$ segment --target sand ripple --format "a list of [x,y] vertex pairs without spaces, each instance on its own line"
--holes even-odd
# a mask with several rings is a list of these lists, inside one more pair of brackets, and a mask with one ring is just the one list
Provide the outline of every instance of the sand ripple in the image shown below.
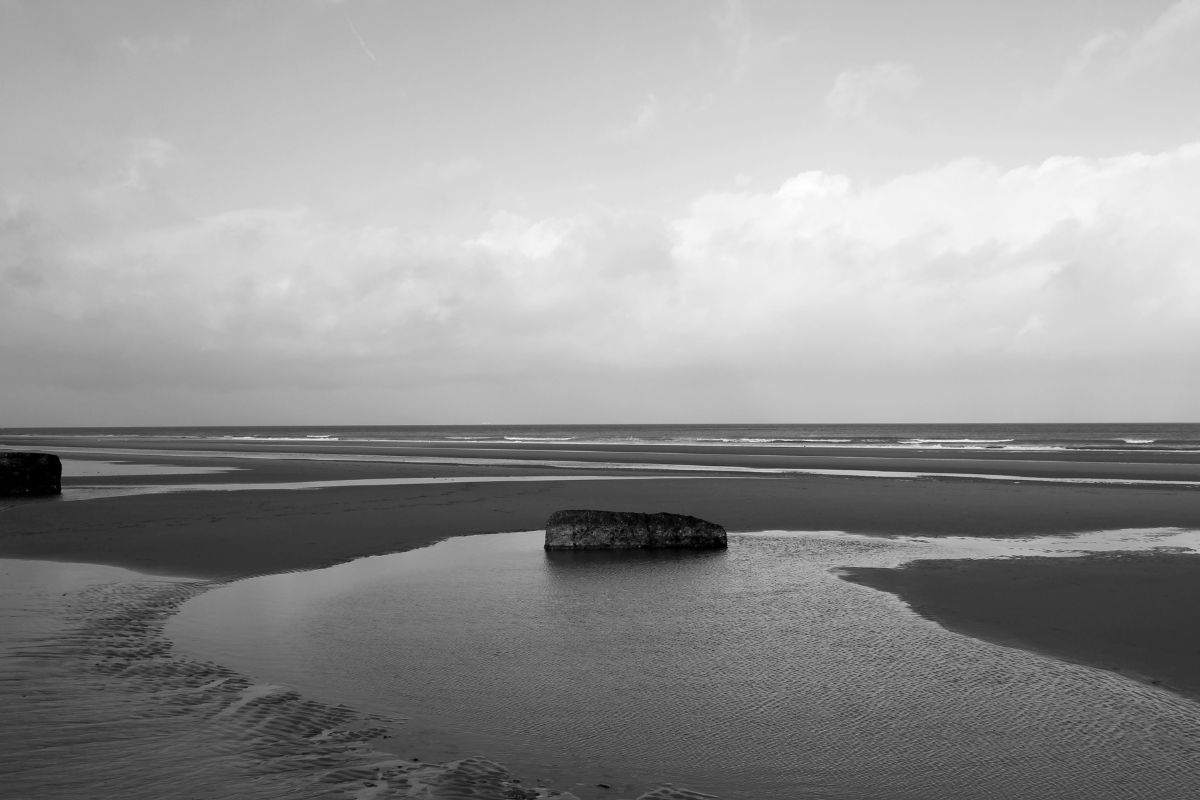
[[[539,533],[457,538],[427,549],[307,573],[246,581],[203,595],[173,617],[169,633],[186,650],[368,708],[408,716],[410,730],[440,732],[528,774],[541,775],[587,799],[645,792],[652,781],[671,781],[737,800],[900,800],[1032,798],[1043,800],[1192,800],[1200,795],[1200,705],[1126,677],[960,636],[918,616],[892,596],[840,580],[831,570],[847,564],[884,565],[927,555],[963,555],[1002,543],[895,540],[827,534],[740,536],[730,551],[711,554],[544,554]],[[253,600],[261,616],[216,625]],[[662,786],[645,797],[692,799],[699,795]],[[1105,536],[1129,547],[1127,534]],[[1062,547],[1087,544],[1078,536]]]
[[[209,582],[149,581],[98,584],[66,595],[53,607],[26,607],[20,611],[43,618],[51,629],[10,639],[0,662],[0,755],[0,796],[29,800],[110,797],[153,800],[164,797],[273,799],[278,798],[424,798],[428,800],[573,800],[575,795],[545,786],[527,786],[500,764],[477,757],[437,763],[401,759],[386,752],[386,743],[404,720],[363,713],[349,707],[318,702],[284,686],[260,683],[218,664],[178,657],[163,634],[163,622],[185,601],[215,586]],[[691,800],[707,796],[665,787],[644,795],[645,800]]]

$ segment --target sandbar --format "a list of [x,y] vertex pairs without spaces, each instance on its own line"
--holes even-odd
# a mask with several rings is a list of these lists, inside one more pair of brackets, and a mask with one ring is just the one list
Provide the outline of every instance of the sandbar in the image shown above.
[[[98,563],[160,575],[222,580],[327,566],[356,558],[419,548],[451,536],[540,529],[551,512],[570,507],[692,514],[722,524],[731,532],[770,530],[837,531],[879,535],[1016,537],[1128,528],[1200,528],[1200,458],[1195,454],[1042,454],[804,450],[763,447],[505,444],[458,446],[321,442],[284,444],[166,440],[153,442],[54,437],[45,441],[0,440],[1,447],[58,451],[63,457],[200,468],[198,475],[128,469],[125,474],[65,476],[64,491],[211,482],[256,484],[487,477],[491,482],[336,485],[304,491],[264,488],[247,491],[185,491],[91,499],[81,502],[18,499],[0,504],[0,557]],[[1200,558],[1161,554],[1122,557],[919,563],[897,570],[856,571],[853,580],[900,595],[922,614],[958,631],[1156,680],[1191,697],[1200,695],[1200,647],[1187,629],[1200,594]],[[1136,485],[975,480],[968,473],[1021,473],[1036,477],[1157,479],[1180,484]],[[854,475],[746,472],[746,467],[961,472],[959,477],[858,477]],[[679,466],[703,467],[705,471],[681,472]]]
[[1200,700],[1200,627],[1196,623],[1196,609],[1200,607],[1200,555],[1149,552],[1098,554],[1074,558],[1044,557],[967,560],[918,560],[897,569],[853,568],[839,572],[847,580],[896,594],[915,611],[949,629],[992,642],[1032,650],[1069,661],[1108,669]]

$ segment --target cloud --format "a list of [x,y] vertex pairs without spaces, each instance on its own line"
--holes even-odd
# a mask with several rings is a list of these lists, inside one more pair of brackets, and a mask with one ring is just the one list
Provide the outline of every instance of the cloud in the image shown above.
[[375,54],[370,48],[362,35],[347,15],[345,20],[352,34],[357,41],[364,55],[372,62],[378,64],[378,59]]
[[435,182],[456,181],[473,177],[479,174],[482,169],[482,164],[474,157],[465,155],[442,162],[427,161],[422,164],[421,169],[422,177]]
[[190,34],[174,34],[172,35],[153,35],[138,37],[123,37],[116,41],[117,47],[131,59],[147,59],[178,55],[188,50],[191,44]]
[[122,171],[122,183],[124,187],[136,189],[145,188],[148,173],[159,170],[166,166],[175,154],[175,146],[160,137],[146,136],[131,139],[128,144],[128,151]]
[[837,75],[825,99],[825,106],[832,122],[843,124],[865,124],[875,126],[883,124],[885,109],[891,106],[896,100],[906,98],[916,91],[921,82],[916,70],[908,63],[887,61],[844,71]]
[[1085,90],[1094,82],[1108,82],[1132,79],[1200,51],[1200,0],[1177,0],[1139,31],[1113,29],[1091,34],[1068,60],[1050,91],[1048,99],[1053,102],[1059,102],[1076,93]]
[[1049,91],[1047,98],[1051,103],[1061,102],[1079,89],[1101,64],[1116,50],[1121,47],[1127,36],[1122,31],[1110,30],[1095,34],[1084,43],[1070,59]]
[[743,80],[754,71],[796,40],[795,34],[769,35],[764,33],[749,15],[742,0],[726,0],[713,15],[712,20],[722,45],[725,56],[725,70],[729,78],[736,82]]
[[1167,152],[1102,159],[1060,158],[1009,170],[968,158],[870,186],[820,171],[797,174],[770,191],[704,193],[673,219],[612,211],[538,220],[502,211],[468,234],[330,219],[303,207],[246,209],[199,217],[156,218],[138,199],[154,191],[155,181],[127,182],[109,190],[129,210],[117,216],[82,190],[74,199],[0,194],[0,355],[7,377],[0,401],[15,416],[39,414],[38,397],[108,397],[113,421],[140,398],[186,397],[233,420],[250,397],[267,419],[273,403],[315,417],[351,409],[376,419],[602,419],[694,419],[753,415],[767,419],[938,418],[1195,416],[1200,379],[1189,367],[1200,359],[1200,238],[1191,210],[1200,206],[1199,143]]
[[1176,48],[1186,48],[1193,49],[1200,44],[1200,0],[1177,0],[1152,21],[1131,43],[1125,58],[1127,68],[1133,69],[1141,67],[1167,55]]
[[658,127],[661,119],[661,105],[656,95],[650,92],[638,106],[629,120],[621,124],[611,127],[609,133],[612,138],[623,141],[632,141],[642,138]]

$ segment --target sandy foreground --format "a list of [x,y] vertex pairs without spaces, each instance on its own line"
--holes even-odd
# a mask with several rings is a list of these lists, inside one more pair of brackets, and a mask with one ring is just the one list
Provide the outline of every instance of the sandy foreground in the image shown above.
[[[1010,537],[1130,528],[1200,528],[1200,465],[1196,456],[1077,454],[1059,458],[954,452],[788,451],[784,448],[476,446],[246,445],[75,440],[0,440],[0,447],[55,452],[68,461],[63,499],[0,501],[0,557],[104,564],[160,575],[224,581],[261,574],[316,568],[360,557],[415,549],[455,535],[539,529],[552,512],[567,507],[687,513],[720,523],[731,531],[832,530],[881,535]],[[1200,699],[1200,631],[1193,622],[1200,593],[1200,557],[1171,553],[1085,557],[913,563],[899,569],[857,570],[847,578],[898,595],[923,615],[964,634],[1121,672]],[[1059,483],[1045,480],[1062,477],[1101,482]],[[371,485],[362,482],[403,480],[423,482]],[[146,493],[184,484],[191,490]],[[844,470],[898,475],[864,477]],[[278,488],[320,482],[324,488]],[[810,474],[788,470],[829,470],[834,474]]]

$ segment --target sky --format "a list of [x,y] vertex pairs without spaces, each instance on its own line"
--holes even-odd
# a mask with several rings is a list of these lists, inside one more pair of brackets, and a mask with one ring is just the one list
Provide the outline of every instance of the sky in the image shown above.
[[1200,0],[540,0],[103,0],[0,0],[0,427],[114,425],[803,422],[1200,421]]

